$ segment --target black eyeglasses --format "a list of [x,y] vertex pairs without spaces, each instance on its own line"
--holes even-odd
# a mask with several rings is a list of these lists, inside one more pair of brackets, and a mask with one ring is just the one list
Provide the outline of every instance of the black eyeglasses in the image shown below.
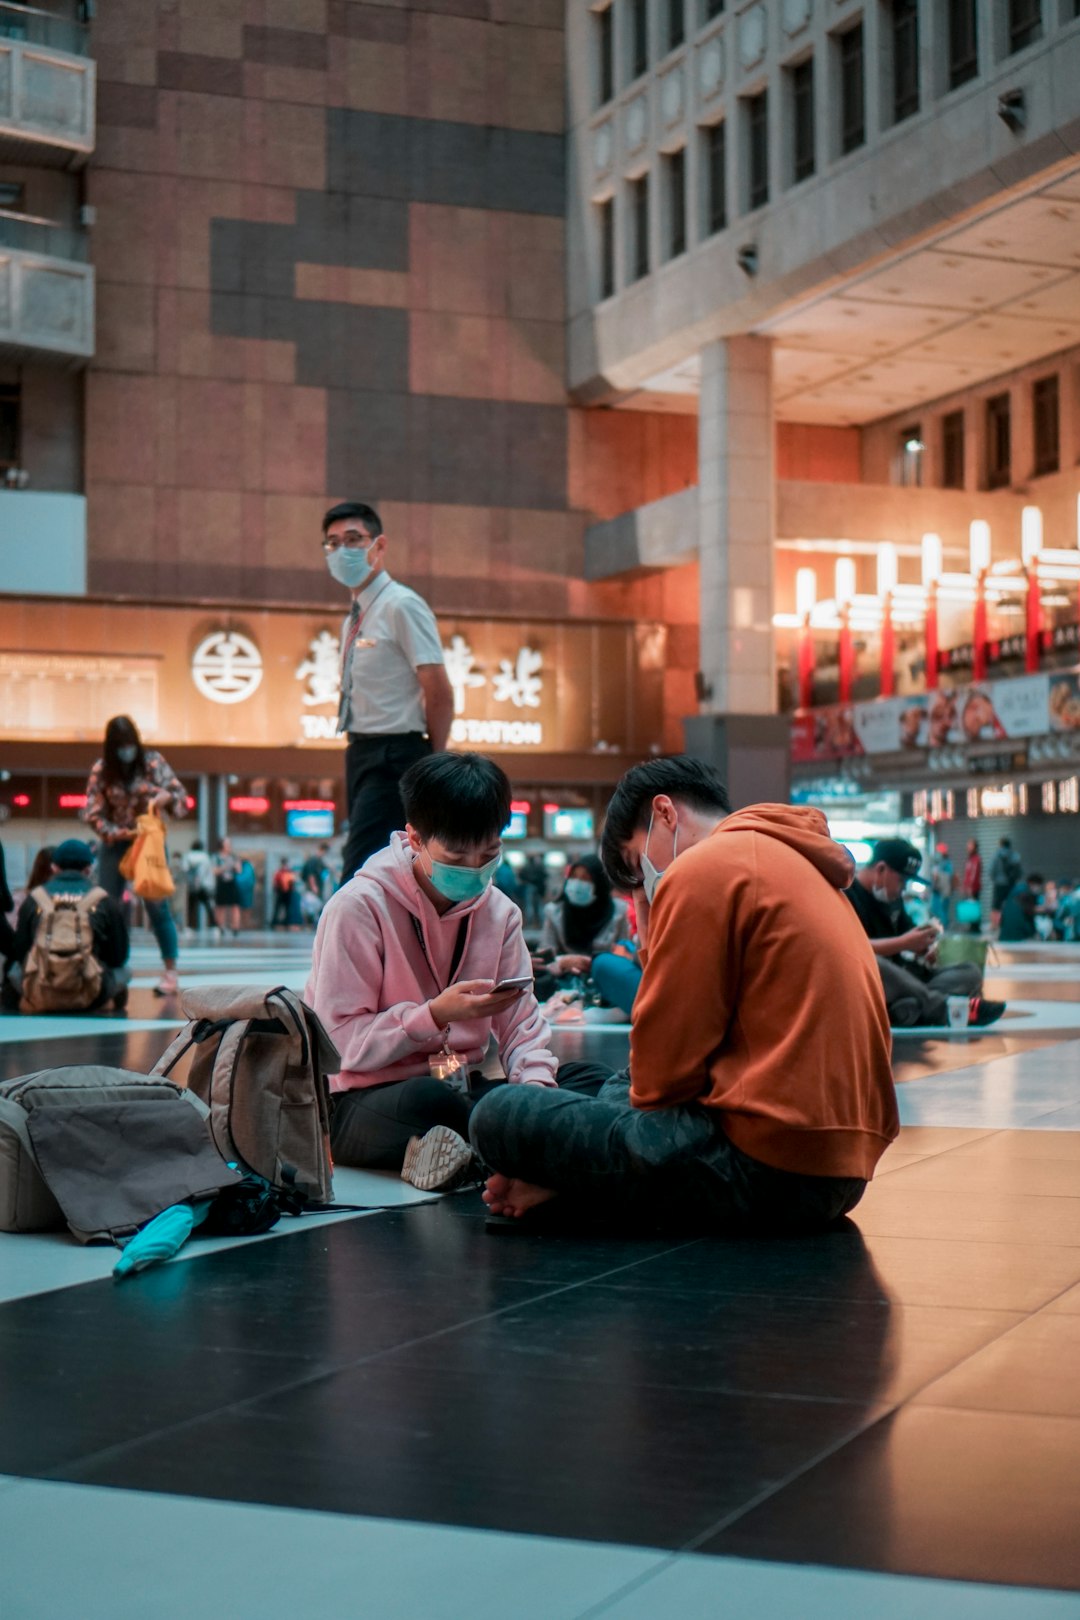
[[325,554],[332,554],[343,547],[350,550],[365,549],[371,546],[377,537],[370,536],[355,530],[345,531],[344,537],[325,535],[321,543]]

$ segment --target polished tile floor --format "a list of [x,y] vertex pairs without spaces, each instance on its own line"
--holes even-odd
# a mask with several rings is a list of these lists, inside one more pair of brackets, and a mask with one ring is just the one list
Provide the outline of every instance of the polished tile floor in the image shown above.
[[[391,1177],[342,1176],[339,1196],[382,1208],[320,1224],[293,1222],[256,1243],[190,1244],[181,1260],[119,1287],[108,1279],[110,1255],[55,1237],[0,1237],[0,1614],[7,1620],[167,1620],[184,1615],[461,1620],[658,1620],[664,1616],[1078,1618],[1080,1613],[1080,1028],[1058,1020],[1009,1019],[977,1038],[898,1038],[895,1063],[904,1131],[847,1228],[820,1239],[788,1242],[652,1241],[486,1233],[474,1193],[415,1203]],[[0,1019],[0,1076],[91,1058],[145,1070],[169,1040],[177,1009],[152,997],[153,958],[142,946],[128,1019]],[[294,935],[187,952],[186,981],[302,985],[310,940]],[[1080,949],[1009,952],[997,976],[1024,1003],[1080,1014]],[[625,1032],[559,1030],[561,1055],[624,1061]]]

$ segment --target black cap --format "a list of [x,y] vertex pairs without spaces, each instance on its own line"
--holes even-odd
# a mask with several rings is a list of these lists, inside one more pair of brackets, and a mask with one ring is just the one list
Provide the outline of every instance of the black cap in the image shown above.
[[922,857],[918,849],[910,842],[901,838],[880,839],[874,844],[869,865],[875,865],[881,862],[899,875],[905,877],[915,877],[920,870]]
[[61,870],[82,870],[92,865],[94,857],[93,850],[87,842],[72,837],[61,842],[53,851],[52,863]]

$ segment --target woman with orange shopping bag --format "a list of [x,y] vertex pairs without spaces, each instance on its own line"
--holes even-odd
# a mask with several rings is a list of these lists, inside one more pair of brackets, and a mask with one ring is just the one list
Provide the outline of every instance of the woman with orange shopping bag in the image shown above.
[[120,868],[134,841],[142,837],[148,840],[134,855],[140,858],[141,873],[134,878],[162,956],[164,970],[154,993],[167,996],[177,993],[178,940],[175,922],[161,889],[153,883],[154,850],[165,866],[163,827],[160,836],[150,818],[159,821],[162,811],[179,818],[187,813],[187,792],[161,754],[144,746],[134,722],[127,716],[116,716],[107,723],[102,757],[94,764],[87,786],[87,803],[82,815],[99,839],[97,855],[98,881],[114,899],[122,899],[125,873]]

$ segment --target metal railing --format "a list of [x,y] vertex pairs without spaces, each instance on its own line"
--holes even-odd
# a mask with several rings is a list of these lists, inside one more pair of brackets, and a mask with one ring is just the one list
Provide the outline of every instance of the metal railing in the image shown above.
[[12,0],[0,0],[0,37],[43,46],[73,54],[85,56],[89,54],[88,28],[74,20],[59,17],[39,8],[16,3]]

